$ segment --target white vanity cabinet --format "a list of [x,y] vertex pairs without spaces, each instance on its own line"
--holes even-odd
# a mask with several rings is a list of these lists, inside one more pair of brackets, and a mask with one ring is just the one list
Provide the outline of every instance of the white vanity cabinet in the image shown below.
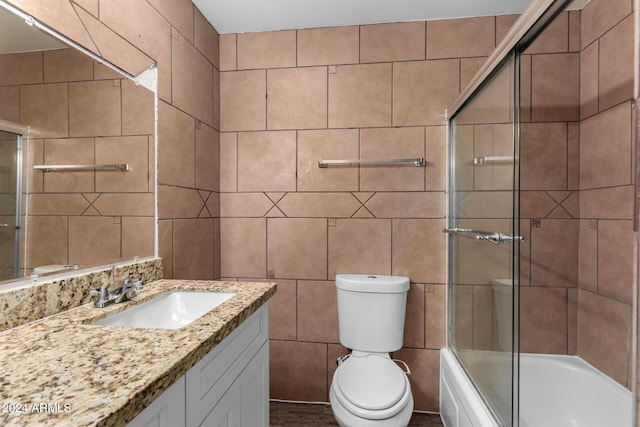
[[268,318],[266,304],[254,313],[194,366],[172,386],[133,420],[129,425],[134,427],[147,426],[172,426],[269,427]]

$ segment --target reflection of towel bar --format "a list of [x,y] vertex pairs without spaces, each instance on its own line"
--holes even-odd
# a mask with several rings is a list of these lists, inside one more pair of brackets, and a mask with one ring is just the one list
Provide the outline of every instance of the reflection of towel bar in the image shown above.
[[514,163],[514,156],[481,156],[479,157],[473,157],[473,164],[478,166],[483,165],[489,163]]
[[318,160],[318,167],[322,168],[326,168],[331,165],[336,166],[363,165],[400,165],[404,164],[411,165],[418,167],[422,167],[426,166],[425,158],[410,158],[408,159],[364,159],[342,160]]
[[128,164],[86,164],[82,165],[36,165],[32,167],[37,170],[41,170],[44,172],[61,171],[84,170],[107,170],[114,169],[124,171],[129,171],[130,169]]

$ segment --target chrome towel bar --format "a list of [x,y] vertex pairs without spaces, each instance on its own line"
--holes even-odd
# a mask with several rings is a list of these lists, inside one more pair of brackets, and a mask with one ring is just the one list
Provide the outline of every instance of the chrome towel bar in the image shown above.
[[492,163],[514,163],[514,156],[481,156],[479,157],[473,157],[473,165],[479,166]]
[[464,238],[473,239],[477,241],[488,241],[495,244],[501,244],[510,241],[524,241],[524,236],[513,236],[507,235],[497,232],[493,232],[473,229],[457,228],[446,228],[442,231],[451,235],[457,235]]
[[363,159],[341,160],[318,160],[318,167],[322,168],[326,168],[329,166],[339,166],[362,165],[412,165],[418,167],[426,167],[426,162],[424,158],[408,158],[406,159]]
[[61,171],[84,170],[107,170],[114,169],[124,171],[129,171],[130,169],[129,164],[98,164],[56,165],[34,165],[33,168],[37,170],[41,170],[44,172]]

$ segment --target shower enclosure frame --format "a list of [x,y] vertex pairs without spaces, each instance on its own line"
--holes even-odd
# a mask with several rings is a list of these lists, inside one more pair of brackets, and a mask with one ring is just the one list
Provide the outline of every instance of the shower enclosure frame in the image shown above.
[[[512,319],[512,344],[511,353],[506,353],[511,359],[511,406],[510,425],[519,426],[519,305],[519,285],[518,281],[519,267],[519,215],[519,169],[514,163],[513,174],[511,236],[495,233],[488,233],[477,230],[461,229],[456,224],[452,224],[452,178],[454,158],[452,151],[453,120],[474,98],[506,64],[509,58],[513,58],[513,109],[511,113],[513,134],[513,160],[518,162],[519,138],[519,86],[519,55],[552,20],[567,7],[571,0],[534,0],[531,4],[510,29],[502,41],[467,86],[446,111],[448,162],[452,170],[447,175],[448,196],[447,201],[447,233],[467,238],[470,233],[475,240],[488,240],[494,243],[502,243],[504,238],[512,241],[511,257]],[[461,372],[473,392],[479,396],[485,407],[475,421],[487,426],[490,418],[497,425],[504,425],[505,414],[498,414],[495,407],[488,402],[454,348],[452,343],[455,332],[451,327],[454,323],[453,313],[454,293],[452,279],[452,236],[447,241],[447,326],[447,354],[440,355],[444,365],[446,357],[456,358]],[[450,393],[449,384],[441,384],[441,406],[444,393]],[[497,423],[498,418],[502,418],[502,424]],[[452,408],[441,408],[443,412]],[[448,388],[443,392],[442,387]]]
[[[22,210],[23,202],[23,178],[25,143],[24,138],[28,146],[29,140],[30,127],[0,119],[0,131],[2,131],[16,135],[16,193],[15,220],[14,225],[15,229],[14,234],[14,263],[13,261],[14,278],[20,277],[19,273],[20,269],[20,247],[21,233],[26,237],[27,223],[26,214],[23,221],[23,214]],[[26,259],[26,249],[23,257]]]

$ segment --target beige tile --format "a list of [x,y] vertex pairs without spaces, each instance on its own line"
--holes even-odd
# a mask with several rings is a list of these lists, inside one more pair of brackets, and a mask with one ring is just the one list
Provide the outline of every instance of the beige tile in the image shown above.
[[155,63],[155,61],[111,29],[98,19],[83,9],[76,7],[76,12],[81,21],[84,28],[90,35],[91,39],[95,44],[100,56],[116,66],[132,75],[137,75],[151,66]]
[[321,28],[298,30],[297,35],[297,65],[299,66],[355,64],[359,62],[359,37],[360,27],[356,26],[343,26],[335,27]]
[[446,295],[447,293],[445,285],[425,285],[425,348],[438,349],[446,347],[446,324],[447,320],[446,311]]
[[365,207],[377,218],[445,218],[445,212],[446,200],[444,192],[377,192],[373,197],[366,202]]
[[327,126],[327,67],[309,67],[305,68],[280,69],[267,71],[267,129],[295,129],[322,128]]
[[118,137],[96,138],[95,145],[95,161],[99,164],[114,164],[125,163],[129,165],[130,170],[126,172],[109,170],[110,171],[96,171],[96,192],[118,192],[122,191],[135,192],[152,192],[149,181],[149,176],[153,171],[153,166],[149,164],[149,152],[154,147],[149,147],[148,138],[144,136],[133,136],[129,137]]
[[583,48],[589,45],[597,38],[601,36],[616,24],[622,20],[632,12],[632,3],[626,0],[612,0],[608,1],[599,0],[592,1],[583,8],[581,12],[581,40]]
[[155,94],[142,86],[136,85],[132,80],[124,79],[122,82],[122,133],[125,135],[138,135],[142,134],[149,135],[154,135],[155,116],[154,95]]
[[532,56],[532,121],[577,121],[579,116],[580,96],[580,67],[579,54],[575,53],[561,54],[537,55]]
[[31,249],[27,254],[27,267],[32,268],[36,266],[52,264],[67,264],[69,261],[67,257],[68,251],[68,222],[66,217],[62,216],[32,216],[29,220],[29,232],[27,236],[27,247]]
[[416,21],[414,22],[390,23],[386,24],[364,25],[360,27],[360,63],[381,62],[388,62],[425,59],[425,36],[426,26],[424,21]]
[[20,122],[29,124],[33,136],[40,137],[64,137],[69,136],[69,92],[67,84],[58,83],[54,84],[34,85],[24,86],[20,88]]
[[69,83],[68,87],[69,99],[69,136],[112,136],[121,135],[122,123],[121,98],[121,80],[108,80],[104,81]]
[[328,344],[327,347],[327,385],[329,391],[337,366],[337,358],[349,353],[349,350],[341,345],[335,344]]
[[580,188],[582,189],[631,184],[631,164],[629,160],[631,156],[631,108],[628,102],[580,122]]
[[520,161],[520,185],[523,190],[563,190],[567,188],[567,128],[565,123],[530,123],[521,125]]
[[275,204],[263,193],[220,193],[220,217],[263,217]]
[[145,257],[154,255],[154,219],[152,215],[148,217],[122,217],[122,259],[131,259],[135,257]]
[[331,279],[337,274],[347,273],[352,274],[391,274],[391,221],[386,219],[381,220],[375,219],[337,219],[335,226],[328,227],[329,233],[328,256],[329,260],[328,275]]
[[152,216],[154,212],[153,193],[103,193],[93,203],[94,208],[98,210],[102,215],[115,216],[127,215],[130,216]]
[[22,53],[6,54],[0,55],[0,85],[4,86],[13,85],[36,84],[43,82],[43,54],[40,52],[34,52],[32,53]]
[[569,11],[569,52],[581,52],[581,11]]
[[393,357],[404,361],[408,364],[411,370],[412,374],[408,376],[414,400],[414,410],[421,411],[438,412],[439,408],[439,374],[440,370],[439,355],[439,351],[436,350],[403,348],[399,351],[393,353]]
[[541,221],[541,228],[532,228],[531,237],[531,256],[533,261],[531,270],[531,277],[532,285],[539,286],[552,286],[575,287],[578,282],[578,246],[579,220],[558,220],[548,219]]
[[298,281],[297,306],[298,341],[304,341],[330,343],[339,343],[338,313],[337,302],[337,293],[334,281]]
[[266,277],[266,219],[232,218],[221,218],[220,223],[220,241],[221,275],[225,277]]
[[359,132],[355,129],[332,129],[330,130],[321,130],[299,131],[298,136],[297,173],[297,191],[352,191],[358,189],[358,168],[319,168],[317,161],[323,159],[358,159],[358,152]]
[[269,273],[278,278],[301,279],[327,279],[327,219],[308,219],[270,218],[267,225],[267,269]]
[[162,259],[163,271],[163,278],[173,278],[173,220],[160,220],[158,223],[158,233],[159,255]]
[[86,10],[91,13],[95,16],[99,16],[99,0],[74,0],[74,4],[75,3],[81,6]]
[[119,219],[108,217],[85,217],[69,217],[69,246],[68,251],[70,264],[89,265],[102,264],[119,260],[121,257],[121,225]]
[[0,119],[17,123],[20,121],[19,116],[19,105],[20,107],[19,98],[20,98],[18,86],[0,87]]
[[238,191],[294,191],[296,184],[296,133],[292,131],[281,131],[277,132],[255,132],[238,134]]
[[282,200],[278,202],[278,208],[288,217],[330,217],[334,218],[351,217],[361,207],[361,203],[350,193],[310,192],[302,193],[289,193],[284,196]]
[[111,28],[154,59],[158,66],[158,84],[159,96],[167,101],[171,100],[172,57],[171,46],[172,48],[171,24],[151,5],[147,2],[132,2],[125,0],[114,0],[107,2],[101,2],[100,7],[100,19]]
[[169,184],[193,188],[195,184],[196,175],[195,166],[195,120],[186,114],[172,106],[163,102],[159,102],[158,114],[159,118],[158,127],[158,182],[164,184]]
[[599,94],[599,105],[600,111],[633,98],[634,76],[634,16],[630,15],[600,38],[599,47],[599,72],[598,76]]
[[277,292],[269,301],[269,337],[273,340],[296,340],[297,334],[297,321],[296,317],[297,309],[297,286],[296,281],[290,280],[277,280]]
[[426,159],[427,164],[426,171],[426,191],[446,191],[447,167],[447,146],[446,127],[441,126],[435,127],[426,127]]
[[544,29],[542,33],[538,35],[531,45],[525,50],[525,54],[555,53],[568,51],[569,43],[569,13],[565,11],[556,17],[550,25]]
[[46,51],[42,52],[43,58],[44,82],[63,82],[89,80],[93,80],[93,61],[90,57],[75,49],[70,48],[66,49],[62,49]]
[[214,192],[213,193],[209,193],[209,195],[205,202],[206,206],[206,211],[204,208],[200,215],[206,214],[214,217],[215,218],[220,218],[220,193]]
[[213,67],[207,59],[185,39],[181,37],[172,39],[172,104],[183,111],[211,126],[213,125]]
[[149,3],[160,13],[188,40],[193,43],[194,21],[194,6],[190,0],[149,0]]
[[513,198],[511,192],[503,190],[504,191],[476,191],[468,193],[461,193],[456,201],[456,205],[459,218],[510,218],[513,207]]
[[425,346],[425,285],[412,283],[410,286],[407,296],[404,331],[403,342],[403,347],[424,348]]
[[220,71],[231,71],[237,69],[236,63],[237,59],[237,34],[221,34],[220,37]]
[[215,67],[220,68],[219,53],[219,35],[215,29],[198,9],[194,8],[194,22],[195,46]]
[[174,278],[203,279],[213,279],[213,236],[214,232],[212,219],[175,219],[173,229],[173,251],[174,257],[173,274]]
[[[71,193],[67,194],[51,194],[35,193],[29,195],[28,204],[28,211],[30,216],[53,215],[81,215],[91,204],[80,194],[75,194]],[[9,214],[14,212],[4,213]]]
[[460,72],[460,88],[463,89],[467,86],[479,70],[482,65],[486,62],[487,57],[480,57],[476,58],[462,58],[460,62],[461,63]]
[[237,191],[237,133],[221,133],[220,138],[220,191]]
[[630,219],[633,219],[633,186],[622,186],[617,187],[580,191],[580,214],[582,218]]
[[[327,372],[327,345],[318,343],[270,340],[269,354],[270,364],[269,370],[270,390],[270,398],[300,401],[328,401]],[[290,357],[295,354],[295,358]]]
[[552,210],[556,208],[557,204],[545,191],[521,191],[520,196],[520,214],[522,218],[545,218]]
[[393,126],[430,125],[441,125],[445,124],[444,113],[459,93],[459,81],[460,65],[459,60],[443,60],[395,63],[393,71]]
[[599,220],[598,225],[598,238],[597,242],[598,260],[597,265],[598,293],[615,299],[626,304],[632,305],[633,300],[634,284],[634,259],[633,255],[635,244],[632,221],[615,221]]
[[[360,135],[360,159],[368,159],[420,158],[425,157],[425,132],[423,127],[410,128],[362,129]],[[425,176],[425,168],[409,166],[372,166],[360,166],[360,190],[367,191],[397,191],[424,190]]]
[[391,122],[392,69],[391,64],[369,64],[365,65],[356,65],[338,66],[335,73],[329,73],[329,127],[338,128],[377,126],[389,126]]
[[[71,139],[46,139],[44,145],[44,164],[91,164],[95,163],[94,150],[94,138],[73,138]],[[90,171],[80,171],[70,172],[37,172],[44,177],[44,191],[49,192],[92,192],[95,188],[95,175]]]
[[572,355],[577,354],[578,315],[578,303],[579,305],[578,297],[579,289],[567,289],[568,298],[567,299],[567,322],[568,326],[567,331],[567,345],[568,349],[567,354]]
[[580,54],[580,119],[594,115],[598,112],[598,55],[599,43],[594,43],[584,49]]
[[567,184],[569,190],[578,190],[580,186],[580,156],[579,152],[580,148],[580,123],[572,122],[567,124],[568,135],[567,158],[568,156],[567,169]]
[[627,305],[602,296],[597,295],[587,291],[579,291],[578,330],[578,354],[601,371],[623,385],[627,385],[626,381],[630,346],[629,342],[631,323],[631,308]]
[[195,165],[196,171],[196,188],[214,191],[220,191],[220,136],[219,132],[201,122],[200,127],[196,127],[195,138],[196,146],[195,144],[196,161]]
[[445,224],[445,220],[421,219],[398,219],[393,221],[393,227],[392,274],[407,276],[414,282],[427,283],[445,283],[445,236],[442,230]]
[[476,17],[471,18],[436,20],[427,22],[427,59],[468,57],[487,56],[493,51],[495,45],[495,17]]
[[531,103],[532,93],[532,55],[522,55],[520,58],[520,110],[521,122],[531,122],[532,105]]
[[527,353],[560,354],[567,354],[567,290],[562,288],[523,287],[520,291],[520,351]]
[[163,219],[174,218],[197,218],[204,206],[204,201],[196,190],[171,186],[159,185],[158,190],[158,205],[159,217]]
[[220,125],[222,131],[245,130],[266,130],[266,71],[261,70],[253,71],[221,72],[220,77]]
[[278,68],[283,67],[296,67],[296,31],[271,31],[273,32],[243,33],[237,35],[237,64],[239,70],[246,69]]
[[518,14],[512,14],[508,15],[502,15],[496,16],[496,44],[499,44],[504,38],[507,33],[511,28],[520,15]]
[[220,130],[220,95],[221,91],[220,82],[220,72],[215,68],[213,68],[213,126],[216,130]]

